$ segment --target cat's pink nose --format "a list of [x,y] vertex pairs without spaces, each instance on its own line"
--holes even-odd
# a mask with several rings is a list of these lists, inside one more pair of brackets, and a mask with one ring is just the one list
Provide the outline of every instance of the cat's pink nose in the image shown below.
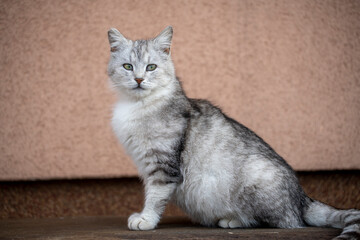
[[141,82],[145,79],[141,78],[135,78],[135,80],[140,86]]

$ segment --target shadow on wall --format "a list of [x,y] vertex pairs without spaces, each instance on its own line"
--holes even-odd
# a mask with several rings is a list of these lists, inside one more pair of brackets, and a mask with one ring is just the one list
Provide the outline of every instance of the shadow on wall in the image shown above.
[[[119,179],[98,179],[76,180],[21,182],[0,182],[0,219],[19,218],[41,218],[83,216],[128,216],[133,213],[141,211],[143,204],[143,187],[138,178],[121,178]],[[338,208],[346,209],[353,208],[360,209],[360,171],[341,171],[333,172],[297,172],[301,184],[308,195],[313,198]],[[185,214],[173,204],[168,204],[164,216],[184,216]]]

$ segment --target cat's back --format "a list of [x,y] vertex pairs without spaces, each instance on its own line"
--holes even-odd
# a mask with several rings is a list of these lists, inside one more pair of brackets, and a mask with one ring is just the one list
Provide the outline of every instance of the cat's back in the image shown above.
[[286,168],[290,168],[286,162],[260,137],[250,129],[227,115],[220,109],[207,100],[197,99],[189,99],[191,107],[191,120],[189,124],[187,138],[193,144],[200,145],[208,148],[207,154],[208,153],[215,150],[220,150],[222,154],[227,152],[231,152],[237,163],[249,155],[261,155],[273,162],[273,164],[280,165]]
[[[220,150],[222,154],[237,149],[245,150],[250,143],[251,142],[256,142],[260,139],[253,132],[241,124],[230,118],[225,114],[223,113],[221,109],[215,106],[209,101],[201,99],[189,99],[191,107],[191,116],[187,132],[187,145],[192,151],[192,155],[196,152],[201,152],[208,153],[213,151]],[[206,150],[203,148],[209,148]]]

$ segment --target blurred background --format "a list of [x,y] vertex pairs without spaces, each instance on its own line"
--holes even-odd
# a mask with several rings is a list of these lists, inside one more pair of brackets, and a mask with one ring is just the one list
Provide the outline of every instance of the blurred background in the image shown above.
[[[356,0],[212,0],[174,0],[170,1],[158,0],[127,1],[123,0],[16,0],[0,0],[0,218],[128,214],[141,209],[143,192],[135,167],[115,138],[110,126],[111,110],[117,98],[109,87],[106,71],[110,51],[107,36],[108,29],[114,27],[130,39],[152,38],[170,24],[174,29],[172,56],[177,73],[189,97],[208,99],[221,108],[230,116],[252,129],[273,147],[296,170],[307,194],[341,208],[360,208],[360,16],[360,2]],[[181,215],[179,210],[171,205],[166,214]]]

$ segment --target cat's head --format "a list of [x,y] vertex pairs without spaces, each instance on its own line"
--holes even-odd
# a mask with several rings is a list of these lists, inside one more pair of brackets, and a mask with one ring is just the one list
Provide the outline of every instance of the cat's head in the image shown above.
[[157,37],[147,40],[138,40],[134,41],[127,39],[117,30],[113,28],[108,31],[108,35],[111,51],[111,55],[108,67],[108,74],[112,84],[115,89],[122,94],[134,99],[139,99],[144,98],[154,93],[164,91],[171,88],[172,83],[175,79],[175,73],[173,64],[170,55],[170,49],[173,32],[172,27],[168,26]]

